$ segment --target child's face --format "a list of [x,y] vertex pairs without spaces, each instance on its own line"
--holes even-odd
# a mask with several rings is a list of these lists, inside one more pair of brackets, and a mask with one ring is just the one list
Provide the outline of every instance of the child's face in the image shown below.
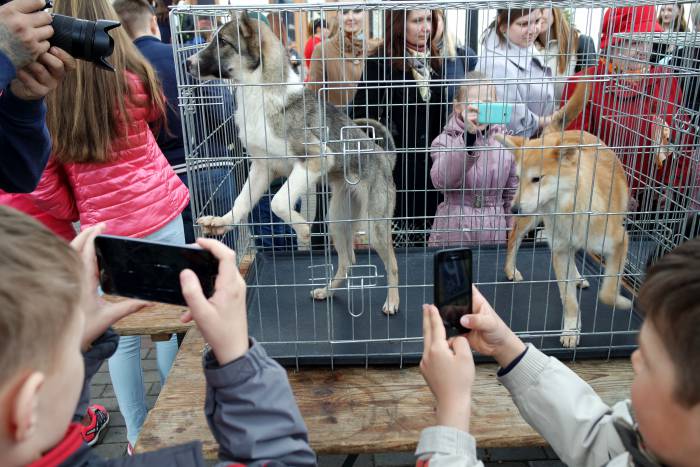
[[477,129],[480,131],[484,131],[488,125],[484,124],[478,125],[478,110],[474,104],[480,103],[495,102],[496,98],[495,88],[488,84],[480,84],[466,87],[466,102],[455,105],[455,110],[461,113],[463,120],[467,126],[467,130],[472,130]]
[[84,378],[84,364],[81,349],[85,320],[83,311],[78,309],[71,323],[65,331],[62,347],[40,391],[38,412],[38,439],[45,440],[45,446],[50,449],[63,439],[67,428],[73,417],[82,390]]
[[675,366],[652,323],[646,320],[641,330],[639,337],[639,347],[632,355],[632,366],[635,374],[631,389],[631,400],[639,430],[648,449],[662,460],[669,465],[697,465],[697,453],[700,449],[700,439],[697,439],[697,431],[700,427],[700,403],[690,409],[679,404],[675,399],[674,392],[676,381]]

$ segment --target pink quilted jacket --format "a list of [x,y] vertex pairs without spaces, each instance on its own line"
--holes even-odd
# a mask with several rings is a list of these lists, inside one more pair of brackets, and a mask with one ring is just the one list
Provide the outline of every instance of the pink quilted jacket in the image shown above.
[[79,220],[82,229],[101,222],[107,222],[106,234],[142,238],[157,231],[182,213],[189,201],[189,191],[173,171],[157,144],[149,125],[159,117],[155,109],[138,105],[139,102],[149,102],[145,87],[136,75],[127,72],[131,97],[127,102],[126,109],[132,122],[120,129],[120,136],[113,142],[114,160],[107,163],[78,163],[60,164],[52,156],[36,190],[31,194],[37,206],[55,217],[72,221]]
[[70,221],[66,219],[60,219],[56,218],[49,213],[43,210],[38,208],[32,200],[29,194],[19,193],[8,193],[0,190],[0,204],[8,206],[31,216],[38,220],[56,234],[69,242],[75,237],[76,233]]

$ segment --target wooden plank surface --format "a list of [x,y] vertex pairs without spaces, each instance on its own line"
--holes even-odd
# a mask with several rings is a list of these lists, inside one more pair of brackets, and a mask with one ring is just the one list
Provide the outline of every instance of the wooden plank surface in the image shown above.
[[[169,339],[169,334],[185,332],[195,326],[194,322],[184,323],[180,322],[180,317],[183,312],[187,310],[187,307],[162,303],[153,303],[153,305],[148,306],[124,318],[113,325],[116,332],[121,335],[149,335],[153,336],[154,340],[159,340],[159,336],[163,336]],[[245,276],[254,258],[252,254],[242,256],[239,266],[241,273]],[[115,301],[124,300],[124,298],[115,296],[105,295],[102,297],[108,301]]]
[[[308,428],[312,447],[319,454],[344,453],[366,453],[414,450],[422,429],[434,423],[434,399],[416,367],[406,369],[390,368],[370,368],[306,369],[288,372],[291,385]],[[199,332],[194,328],[187,335],[166,383],[142,430],[136,449],[139,453],[194,440],[202,440],[205,457],[215,459],[217,446],[207,426],[203,411],[205,382],[201,367],[201,353],[205,344]],[[477,367],[476,381],[473,391],[471,430],[480,448],[537,446],[545,444],[544,440],[523,421],[507,392],[496,380],[497,365],[480,363]],[[607,403],[612,403],[628,397],[633,373],[628,359],[604,361],[584,361],[569,364],[584,380],[588,381]]]

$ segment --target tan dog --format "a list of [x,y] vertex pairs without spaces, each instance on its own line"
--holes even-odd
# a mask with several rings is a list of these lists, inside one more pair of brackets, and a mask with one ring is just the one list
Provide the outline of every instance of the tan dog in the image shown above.
[[615,153],[592,134],[580,131],[561,131],[567,121],[575,119],[586,100],[586,85],[581,84],[565,107],[554,119],[542,137],[530,140],[520,137],[504,136],[502,142],[513,149],[520,181],[512,209],[513,213],[531,215],[527,217],[518,217],[509,236],[505,272],[509,280],[519,281],[523,279],[515,264],[516,254],[523,237],[542,219],[552,253],[552,259],[564,310],[564,332],[560,341],[565,348],[578,345],[580,331],[579,310],[574,286],[588,287],[588,282],[580,275],[575,263],[575,252],[582,250],[605,257],[605,274],[599,296],[603,303],[622,309],[631,309],[632,302],[619,294],[619,276],[624,267],[628,246],[628,237],[624,227],[624,214],[628,201],[628,188],[624,170]]

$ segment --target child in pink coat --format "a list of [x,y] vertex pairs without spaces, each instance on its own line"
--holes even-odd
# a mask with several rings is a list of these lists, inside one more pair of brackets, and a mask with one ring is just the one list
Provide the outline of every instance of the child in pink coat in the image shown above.
[[479,73],[471,73],[469,77],[480,81],[460,87],[455,98],[454,110],[443,131],[432,143],[432,159],[431,178],[435,187],[442,191],[444,199],[438,206],[429,241],[429,246],[442,246],[504,243],[513,221],[510,210],[518,181],[513,154],[493,137],[506,129],[501,125],[478,125],[477,102],[494,102],[496,98],[494,86],[484,80],[485,76]]

